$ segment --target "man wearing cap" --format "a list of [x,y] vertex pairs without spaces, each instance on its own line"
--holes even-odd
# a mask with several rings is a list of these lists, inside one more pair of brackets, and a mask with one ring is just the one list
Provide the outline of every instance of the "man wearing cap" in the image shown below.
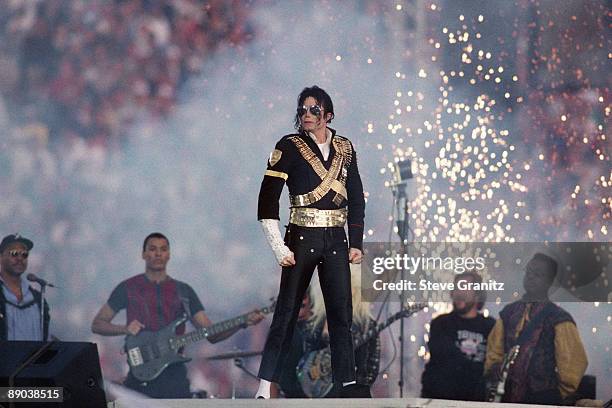
[[42,296],[40,292],[32,288],[22,276],[27,269],[29,252],[33,247],[33,242],[17,234],[5,236],[0,244],[0,340],[19,341],[41,341],[47,339],[50,320],[49,309],[47,302],[44,303],[44,327],[41,333],[40,312]]

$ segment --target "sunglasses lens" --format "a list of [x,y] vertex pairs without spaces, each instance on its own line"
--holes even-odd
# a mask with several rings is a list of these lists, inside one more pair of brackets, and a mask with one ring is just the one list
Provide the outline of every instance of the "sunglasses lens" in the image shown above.
[[318,117],[321,113],[321,108],[317,105],[313,105],[308,107],[304,106],[297,108],[297,112],[300,117],[304,115],[308,111],[313,115]]

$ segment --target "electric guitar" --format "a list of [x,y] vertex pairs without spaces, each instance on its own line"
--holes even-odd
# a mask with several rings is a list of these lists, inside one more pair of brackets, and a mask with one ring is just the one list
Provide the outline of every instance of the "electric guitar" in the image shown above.
[[[136,335],[128,335],[125,340],[125,349],[127,356],[127,361],[133,376],[141,382],[151,381],[158,377],[167,367],[173,364],[189,362],[192,358],[186,358],[180,354],[180,350],[188,344],[194,343],[234,328],[244,326],[247,322],[250,312],[231,319],[214,324],[208,327],[199,329],[182,335],[175,335],[176,328],[187,321],[187,316],[183,315],[162,329],[155,332],[143,330]],[[276,304],[276,299],[268,306],[258,310],[266,314],[273,312]]]
[[499,381],[492,383],[488,390],[487,399],[488,402],[501,402],[502,399],[505,392],[505,386],[508,376],[510,367],[513,365],[520,352],[520,345],[514,345],[510,350],[505,356],[500,369],[500,377]]
[[[311,398],[319,398],[323,397],[329,393],[333,386],[333,382],[331,364],[331,350],[329,346],[319,350],[312,351],[302,357],[296,368],[296,374],[299,382],[305,395]],[[353,336],[353,348],[356,349],[378,335],[383,330],[399,319],[404,317],[408,317],[427,307],[427,303],[417,303],[404,309],[388,318],[387,320],[377,325],[361,336],[357,337]]]

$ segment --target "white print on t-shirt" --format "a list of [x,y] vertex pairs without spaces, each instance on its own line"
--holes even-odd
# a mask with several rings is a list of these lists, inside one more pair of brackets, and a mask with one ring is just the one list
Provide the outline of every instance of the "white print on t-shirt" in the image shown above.
[[466,330],[457,330],[457,340],[455,344],[468,360],[475,362],[484,362],[486,353],[486,345],[484,336],[481,333],[473,332]]

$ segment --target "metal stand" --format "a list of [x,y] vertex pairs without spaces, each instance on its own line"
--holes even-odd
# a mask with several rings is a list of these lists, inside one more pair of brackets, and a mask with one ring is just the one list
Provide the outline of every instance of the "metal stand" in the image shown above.
[[[238,357],[233,360],[234,364],[235,367],[240,369],[247,374],[253,378],[257,380],[258,380],[258,378],[255,374],[250,372],[244,365],[244,360],[242,357]],[[235,379],[237,375],[236,370],[235,368],[234,370],[234,374],[232,374],[232,399],[236,399],[236,394]]]
[[[257,375],[256,375],[248,370],[244,365],[244,358],[242,357],[237,357],[233,359],[234,365],[234,366],[240,369],[250,376],[256,379],[258,379]],[[231,399],[236,399],[236,375],[235,370],[232,370],[232,394]],[[240,353],[239,349],[235,349],[236,353]]]
[[[401,240],[401,244],[402,254],[406,254],[407,250],[408,241],[407,237],[409,230],[408,205],[408,201],[405,189],[406,185],[404,183],[400,183],[393,186],[393,193],[398,215],[396,222],[399,236]],[[398,384],[400,391],[400,398],[403,398],[404,374],[405,326],[404,319],[400,319],[400,335],[399,339],[400,347],[400,374]],[[400,309],[405,306],[405,296],[404,291],[400,291]],[[401,281],[403,282],[405,278],[405,270],[401,267]]]
[[238,358],[234,359],[234,365],[239,368],[247,374],[253,378],[259,380],[259,379],[256,374],[253,373],[247,369],[244,365],[244,359],[242,358]]
[[40,284],[41,290],[41,294],[40,315],[40,319],[41,335],[42,341],[47,341],[47,338],[45,337],[44,326],[44,314],[45,298],[45,294],[46,284]]

